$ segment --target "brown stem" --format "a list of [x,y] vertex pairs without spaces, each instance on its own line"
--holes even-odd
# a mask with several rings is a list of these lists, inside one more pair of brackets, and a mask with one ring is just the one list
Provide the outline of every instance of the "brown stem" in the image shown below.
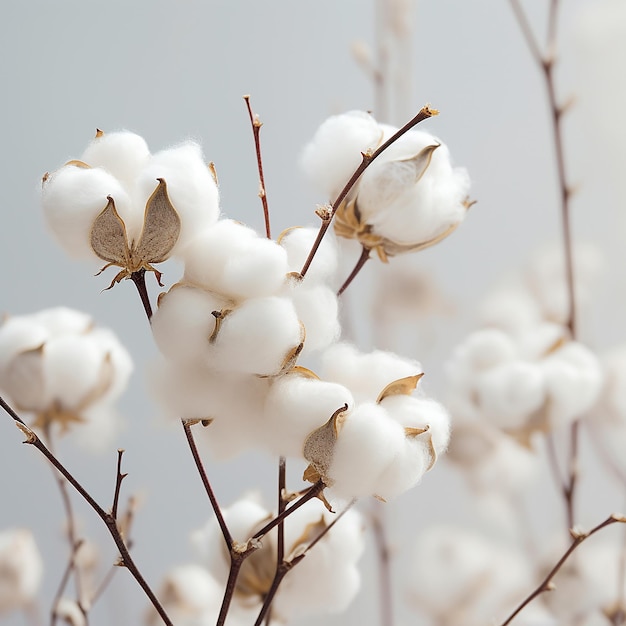
[[197,421],[193,420],[185,420],[181,420],[192,456],[196,465],[199,474],[219,525],[228,551],[231,552],[233,547],[233,538],[227,526],[220,507],[207,475],[191,430],[191,426]]
[[244,98],[247,108],[253,132],[259,178],[259,196],[262,203],[265,223],[266,237],[271,240],[270,220],[269,211],[267,200],[265,183],[262,159],[260,143],[260,131],[262,124],[257,115],[254,114],[251,107],[249,95],[245,95]]
[[164,622],[168,626],[174,626],[167,614],[134,562],[120,533],[115,520],[112,515],[104,510],[45,445],[33,430],[29,428],[11,407],[0,396],[0,405],[11,417],[22,432],[27,438],[24,442],[37,448],[48,460],[66,479],[89,505],[105,524],[115,543],[121,555],[121,564],[127,568],[150,600]]
[[[567,181],[562,130],[562,119],[565,109],[558,104],[554,76],[556,43],[557,39],[557,16],[560,5],[558,0],[551,0],[548,22],[548,55],[543,55],[540,50],[519,0],[510,0],[515,15],[531,52],[543,75],[550,112],[553,141],[557,170],[557,176],[560,193],[560,200],[566,281],[569,303],[569,309],[565,324],[569,330],[571,338],[575,339],[577,335],[577,321],[572,239],[571,229],[570,190]],[[567,483],[564,492],[564,497],[569,529],[574,526],[575,514],[574,501],[577,483],[578,445],[579,428],[577,421],[572,424],[570,432],[570,452]]]
[[145,274],[146,270],[142,268],[136,272],[132,272],[130,277],[135,285],[136,287],[143,305],[148,321],[150,321],[152,317],[152,309],[146,285]]
[[323,482],[319,480],[305,492],[303,496],[294,503],[294,504],[287,508],[275,518],[268,523],[251,538],[253,539],[260,539],[271,530],[278,525],[287,517],[307,502],[315,497],[323,490],[325,486]]
[[[278,493],[278,509],[277,511],[279,516],[283,514],[287,505],[287,501],[284,496],[286,487],[286,458],[281,456],[279,460]],[[282,519],[278,525],[277,532],[277,569],[284,560],[285,541],[284,540],[284,519]]]
[[415,117],[414,117],[401,128],[377,149],[372,153],[363,153],[361,163],[356,169],[340,193],[332,204],[330,212],[322,220],[319,232],[308,256],[300,272],[301,277],[305,276],[316,253],[333,219],[335,214],[342,202],[354,186],[362,174],[377,157],[402,136],[418,124],[438,113],[435,109],[431,109],[427,106],[424,106]]
[[256,551],[261,546],[257,543],[249,542],[244,549],[236,549],[234,545],[229,548],[231,561],[229,572],[222,603],[217,621],[215,626],[224,626],[236,587],[236,584],[240,570],[246,558]]
[[626,523],[626,517],[614,515],[611,515],[605,520],[586,533],[576,532],[573,536],[572,542],[568,548],[538,587],[529,594],[502,624],[501,626],[508,626],[519,613],[532,601],[543,592],[549,591],[555,588],[551,581],[577,547],[593,534],[610,525],[617,522],[622,523]]
[[277,591],[283,579],[289,571],[305,558],[306,555],[332,528],[347,512],[353,506],[355,502],[354,500],[339,514],[338,514],[332,522],[320,532],[318,536],[307,546],[303,552],[289,561],[282,561],[279,565],[269,590],[265,596],[263,604],[254,626],[260,626],[265,618],[268,614]]
[[118,457],[117,462],[116,481],[112,509],[111,513],[114,519],[117,519],[117,515],[119,499],[121,488],[121,484],[123,480],[128,474],[121,472],[121,468],[122,458],[124,451],[123,449],[118,449],[117,451]]
[[367,261],[370,257],[370,249],[368,249],[363,246],[362,249],[361,254],[355,266],[352,271],[338,291],[336,296],[341,296],[348,287],[359,273]]
[[379,503],[375,502],[376,509],[372,509],[371,516],[372,525],[378,560],[380,611],[380,622],[381,626],[392,626],[394,622],[391,565],[391,555],[380,508]]
[[57,622],[58,618],[57,610],[65,589],[69,582],[71,575],[75,568],[75,557],[83,542],[82,539],[72,546],[71,550],[71,554],[54,597],[50,614],[50,622],[51,626],[55,626]]

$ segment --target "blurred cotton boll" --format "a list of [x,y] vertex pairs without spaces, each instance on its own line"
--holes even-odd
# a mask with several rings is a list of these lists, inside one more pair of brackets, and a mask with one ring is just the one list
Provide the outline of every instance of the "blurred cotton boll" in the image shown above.
[[[364,549],[363,524],[360,516],[353,510],[346,512],[329,531],[325,531],[335,518],[318,500],[313,500],[285,519],[285,559],[290,560],[299,555],[324,531],[324,536],[285,577],[272,604],[273,613],[279,621],[284,622],[307,615],[331,613],[344,610],[355,596],[360,586],[360,579],[357,563]],[[234,600],[237,604],[258,611],[274,577],[277,557],[276,530],[272,530],[261,541],[261,547],[245,560],[237,580]],[[248,494],[223,511],[225,520],[236,542],[243,544],[273,516],[261,503],[256,494]],[[193,541],[209,572],[223,584],[227,578],[230,559],[225,549],[222,534],[215,520],[211,519],[205,527],[193,534]]]
[[118,420],[113,404],[125,388],[133,368],[130,356],[111,331],[95,327],[89,316],[67,309],[59,308],[19,317],[9,317],[0,328],[0,387],[12,400],[18,410],[33,414],[33,425],[47,429],[56,428],[63,434],[84,424],[100,434],[93,441],[102,444],[110,439],[104,433],[114,434]]
[[26,609],[34,603],[41,582],[43,571],[43,563],[32,533],[26,529],[8,529],[0,532],[0,615],[5,615],[15,610]]

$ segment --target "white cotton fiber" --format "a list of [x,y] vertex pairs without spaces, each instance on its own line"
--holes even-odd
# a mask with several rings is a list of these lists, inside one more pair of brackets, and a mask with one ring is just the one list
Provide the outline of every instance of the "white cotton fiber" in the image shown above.
[[[287,230],[279,237],[279,243],[286,250],[289,271],[299,273],[307,259],[320,229],[309,227],[295,227]],[[323,238],[315,254],[314,260],[307,271],[305,280],[307,283],[323,281],[327,283],[331,281],[337,269],[338,257],[337,242],[334,232],[331,228]]]
[[135,202],[144,205],[155,189],[160,178],[165,180],[169,198],[181,220],[181,229],[178,241],[172,252],[177,255],[198,233],[214,224],[219,217],[219,195],[216,183],[209,170],[199,145],[190,141],[170,149],[164,150],[153,155],[142,171],[137,180],[138,195]]
[[213,311],[220,311],[228,304],[224,301],[219,299],[216,295],[194,287],[179,285],[174,286],[160,299],[159,306],[152,317],[151,326],[154,338],[158,348],[164,356],[180,361],[191,361],[198,358],[207,359],[212,351],[209,341],[215,329],[216,321]]
[[7,374],[6,368],[13,358],[20,353],[38,348],[44,344],[50,336],[49,330],[43,326],[34,322],[30,316],[21,316],[19,317],[9,317],[0,327],[0,387],[3,386],[3,379]]
[[354,395],[357,401],[368,400],[375,400],[379,394],[389,383],[402,378],[422,373],[422,368],[419,362],[403,358],[390,352],[376,351],[367,354],[359,352],[354,346],[346,343],[340,343],[334,345],[324,352],[323,356],[322,373],[324,379],[340,383],[348,387]]
[[404,429],[388,416],[384,408],[374,403],[360,404],[346,416],[335,444],[332,460],[328,472],[329,478],[333,481],[332,490],[338,497],[348,499],[369,495],[377,495],[375,491],[378,479],[400,453],[405,443]]
[[499,365],[489,370],[483,371],[476,376],[475,385],[476,398],[484,417],[502,428],[519,428],[529,419],[530,415],[545,403],[545,387],[543,371],[538,364],[515,360]]
[[80,159],[92,167],[102,168],[117,179],[128,189],[132,189],[137,177],[151,155],[147,144],[141,136],[128,131],[118,131],[116,132],[107,132],[95,137],[86,149]]
[[96,327],[90,332],[89,337],[91,341],[95,342],[106,359],[110,370],[110,377],[106,394],[103,398],[109,402],[116,399],[126,387],[131,374],[133,370],[133,363],[130,355],[126,349],[111,330],[107,328]]
[[232,220],[220,220],[212,227],[199,234],[185,249],[182,255],[185,263],[185,272],[184,279],[236,300],[275,294],[283,284],[288,270],[286,251],[272,240],[259,237],[252,229]]
[[302,328],[291,301],[285,298],[269,297],[246,300],[231,312],[223,320],[213,346],[214,352],[215,366],[225,370],[267,376],[278,374],[286,363],[290,353],[294,352],[304,339]]
[[354,401],[349,390],[343,386],[309,377],[295,371],[276,379],[271,385],[263,410],[263,421],[267,429],[272,433],[271,444],[273,450],[278,454],[286,456],[301,457],[305,438],[314,430],[324,425],[338,409],[347,404],[349,408],[353,406]]
[[72,165],[66,165],[50,175],[43,185],[42,196],[42,206],[47,223],[60,244],[71,256],[79,258],[94,258],[95,254],[90,246],[90,236],[93,223],[96,218],[105,208],[108,202],[107,197],[112,196],[118,213],[126,223],[132,212],[129,196],[118,180],[102,169],[80,167]]
[[549,416],[554,426],[561,426],[580,417],[594,405],[603,386],[603,376],[598,359],[589,349],[577,342],[569,342],[546,358],[543,363],[543,368],[549,400]]
[[301,282],[293,279],[288,282],[284,290],[292,300],[298,317],[305,326],[306,332],[305,353],[324,349],[339,338],[341,328],[338,316],[339,312],[338,299],[334,290],[322,284],[310,283],[305,279]]
[[307,177],[331,199],[340,192],[362,160],[361,153],[378,146],[382,136],[382,131],[372,116],[362,111],[352,111],[343,114],[330,117],[319,127],[310,143],[306,146],[301,159],[301,166]]
[[103,352],[97,344],[88,337],[68,335],[51,339],[45,345],[42,357],[44,365],[44,374],[51,399],[63,408],[70,409],[80,408],[82,404],[89,400],[92,393],[96,394],[101,386],[108,387],[109,373],[105,367]]

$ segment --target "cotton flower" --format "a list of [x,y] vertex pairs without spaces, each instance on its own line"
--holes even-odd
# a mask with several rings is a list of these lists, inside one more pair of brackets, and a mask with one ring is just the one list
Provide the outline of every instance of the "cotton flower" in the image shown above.
[[11,398],[17,409],[34,414],[34,425],[46,428],[57,425],[62,433],[79,424],[91,422],[97,414],[98,421],[105,422],[111,417],[111,407],[126,385],[132,369],[131,357],[110,330],[94,326],[93,321],[86,315],[66,308],[57,308],[30,315],[9,317],[0,328],[0,386]]
[[24,609],[33,603],[38,592],[43,572],[43,566],[42,559],[31,532],[26,529],[11,529],[0,532],[0,615],[5,614],[17,609]]
[[143,139],[126,131],[115,133],[99,133],[79,160],[72,160],[55,172],[44,177],[42,195],[44,214],[52,232],[70,255],[81,258],[98,258],[121,269],[112,284],[140,270],[156,271],[152,265],[162,262],[182,249],[196,233],[214,223],[219,213],[217,185],[205,164],[200,147],[192,141],[151,156]]

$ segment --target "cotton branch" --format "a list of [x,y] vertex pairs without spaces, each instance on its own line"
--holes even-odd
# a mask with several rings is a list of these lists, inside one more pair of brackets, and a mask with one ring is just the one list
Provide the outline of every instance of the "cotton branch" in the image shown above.
[[152,315],[153,313],[147,289],[145,277],[145,269],[142,268],[137,271],[131,273],[130,277],[135,285],[136,287],[143,305],[148,321],[151,321]]
[[[557,170],[557,176],[560,195],[560,207],[569,308],[566,323],[572,339],[576,339],[577,323],[572,242],[570,215],[571,216],[570,204],[571,190],[567,181],[562,131],[562,119],[567,107],[558,104],[554,75],[556,42],[557,44],[557,16],[560,5],[558,0],[551,0],[548,19],[547,55],[542,53],[519,0],[510,0],[513,11],[532,55],[542,73],[549,105],[553,140]],[[565,500],[568,528],[573,528],[575,520],[574,500],[577,478],[579,424],[577,420],[571,425],[570,438],[570,451],[567,471],[568,478],[563,489],[563,496]]]
[[615,523],[626,523],[626,517],[621,515],[612,514],[605,520],[593,528],[588,532],[572,531],[572,543],[548,574],[536,589],[529,594],[507,619],[503,622],[501,626],[508,626],[519,613],[538,596],[547,591],[551,591],[556,588],[552,581],[555,576],[577,547],[592,535],[606,527]]
[[252,127],[255,145],[257,164],[259,176],[259,196],[262,203],[265,221],[266,237],[271,240],[270,220],[269,211],[267,200],[263,167],[260,143],[260,131],[262,124],[258,116],[253,113],[250,103],[250,96],[245,94],[244,98]]
[[72,486],[103,521],[112,537],[121,555],[120,564],[126,567],[148,597],[166,626],[174,626],[164,609],[137,567],[132,558],[121,534],[116,521],[112,514],[104,510],[45,445],[37,435],[0,396],[0,406],[6,411],[26,437],[25,443],[33,446],[42,453],[56,469]]
[[327,231],[330,226],[335,214],[342,202],[355,185],[362,174],[376,158],[401,137],[418,124],[426,119],[438,114],[437,110],[424,106],[417,115],[395,133],[377,149],[371,153],[363,153],[361,163],[356,169],[347,183],[332,204],[330,210],[322,215],[322,223],[316,239],[306,260],[300,272],[300,276],[304,278]]

